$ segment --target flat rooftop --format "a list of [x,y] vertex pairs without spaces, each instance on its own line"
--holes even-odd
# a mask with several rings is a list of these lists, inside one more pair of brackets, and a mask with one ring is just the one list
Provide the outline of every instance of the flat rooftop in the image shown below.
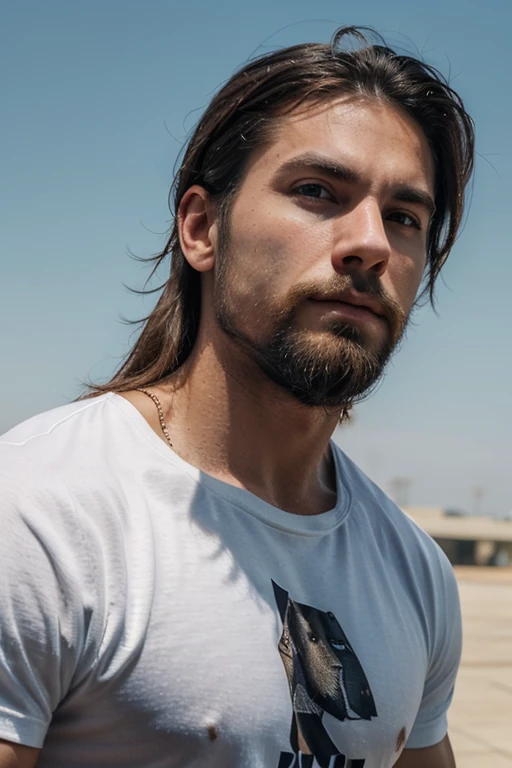
[[464,646],[461,666],[453,702],[449,712],[449,731],[456,758],[457,768],[512,768],[512,568],[489,568],[474,566],[456,566],[455,570],[460,590],[464,631]]
[[466,515],[457,516],[445,515],[442,508],[405,506],[402,510],[434,538],[466,540],[502,542],[512,543],[512,520],[497,520],[489,517]]

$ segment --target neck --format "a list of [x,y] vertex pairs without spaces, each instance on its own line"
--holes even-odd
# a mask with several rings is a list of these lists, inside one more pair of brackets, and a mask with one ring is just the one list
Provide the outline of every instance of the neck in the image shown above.
[[[165,419],[170,431],[174,450],[188,463],[217,478],[250,491],[267,502],[287,511],[299,514],[316,514],[332,508],[335,503],[335,473],[328,442],[339,420],[339,412],[305,406],[268,379],[255,363],[224,339],[220,353],[213,343],[199,343],[184,367],[159,387],[151,387],[162,403]],[[141,410],[157,433],[164,440],[156,414],[145,401],[143,410],[139,392],[128,397]]]

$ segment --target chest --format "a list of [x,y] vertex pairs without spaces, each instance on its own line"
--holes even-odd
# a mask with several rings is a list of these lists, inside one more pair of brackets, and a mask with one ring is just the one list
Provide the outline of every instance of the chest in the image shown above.
[[133,669],[116,691],[120,701],[134,709],[139,720],[149,724],[153,732],[203,745],[205,757],[226,744],[239,754],[232,765],[242,764],[240,755],[247,751],[246,765],[253,766],[266,754],[265,765],[283,768],[297,754],[321,754],[326,767],[337,754],[365,761],[365,767],[393,765],[411,729],[421,700],[427,662],[427,651],[422,618],[406,588],[385,580],[383,574],[362,567],[351,559],[323,558],[280,559],[267,549],[265,558],[242,561],[229,549],[211,550],[182,558],[156,580],[151,617],[143,649]]
[[[153,768],[234,768],[242,765],[251,768],[334,768],[350,757],[355,768],[391,768],[410,733],[421,699],[427,664],[427,641],[421,608],[406,582],[376,558],[364,559],[352,542],[341,539],[289,547],[273,533],[241,530],[232,525],[219,538],[192,526],[156,537],[154,556],[139,567],[154,568],[150,580],[135,570],[129,574],[125,611],[128,629],[110,659],[105,651],[88,683],[57,711],[43,757],[57,764],[67,739],[72,755],[80,753],[85,761],[76,765],[147,766]],[[151,583],[151,591],[137,586]],[[144,623],[138,621],[139,614],[148,617]],[[67,754],[64,763],[75,765]]]

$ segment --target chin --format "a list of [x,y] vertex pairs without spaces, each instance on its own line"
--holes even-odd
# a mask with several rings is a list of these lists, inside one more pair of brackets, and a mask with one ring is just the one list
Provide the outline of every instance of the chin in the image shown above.
[[339,408],[348,406],[367,395],[380,379],[383,373],[384,366],[389,356],[387,351],[376,354],[354,341],[331,337],[328,346],[316,337],[313,343],[297,343],[298,339],[293,344],[290,338],[280,346],[273,344],[263,356],[259,356],[258,363],[261,369],[273,382],[286,391],[302,404],[312,407]]

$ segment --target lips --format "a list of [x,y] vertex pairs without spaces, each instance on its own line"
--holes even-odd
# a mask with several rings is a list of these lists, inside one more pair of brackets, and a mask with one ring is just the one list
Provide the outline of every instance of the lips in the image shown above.
[[385,317],[385,313],[382,304],[371,296],[358,294],[348,292],[344,292],[339,294],[334,294],[326,296],[313,296],[312,300],[319,302],[346,305],[366,310],[379,317]]

